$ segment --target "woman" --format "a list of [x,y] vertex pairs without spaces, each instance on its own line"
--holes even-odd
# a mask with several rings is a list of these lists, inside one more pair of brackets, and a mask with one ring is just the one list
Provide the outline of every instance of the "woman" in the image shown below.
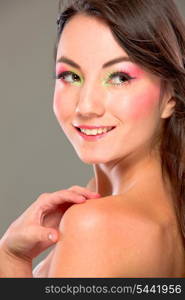
[[[58,37],[56,51],[56,81],[53,105],[53,109],[57,119],[81,160],[85,163],[93,165],[94,175],[85,188],[76,186],[50,194],[42,194],[25,213],[11,225],[1,240],[1,274],[20,277],[32,277],[32,259],[52,244],[53,249],[45,260],[36,267],[33,273],[33,277],[185,277],[185,191],[184,187],[185,171],[185,72],[184,68],[185,52],[185,26],[172,0],[72,0],[60,2],[60,15],[58,19]],[[80,200],[79,195],[85,196],[85,200]]]

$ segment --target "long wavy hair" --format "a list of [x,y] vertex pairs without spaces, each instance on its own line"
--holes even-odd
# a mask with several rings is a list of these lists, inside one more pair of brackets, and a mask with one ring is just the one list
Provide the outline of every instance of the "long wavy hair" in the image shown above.
[[160,77],[164,87],[171,86],[173,91],[173,98],[175,102],[174,112],[171,116],[163,120],[163,124],[160,136],[160,153],[163,181],[166,176],[170,179],[176,212],[185,246],[185,26],[184,21],[173,0],[81,0],[59,0],[59,13],[57,21],[57,38],[55,46],[54,55],[56,60],[57,49],[62,30],[69,19],[78,13],[102,19],[109,27],[114,37],[120,45],[134,61],[144,67],[152,73]]

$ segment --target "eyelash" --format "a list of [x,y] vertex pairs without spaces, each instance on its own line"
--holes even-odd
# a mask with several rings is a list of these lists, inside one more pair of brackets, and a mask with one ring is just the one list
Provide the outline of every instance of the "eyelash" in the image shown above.
[[122,83],[112,84],[115,86],[121,86],[127,84],[128,84],[131,79],[135,79],[128,74],[128,73],[121,71],[115,71],[117,72],[109,73],[108,72],[108,76],[106,80],[105,81],[106,85],[107,83],[107,81],[119,76],[123,78],[124,78],[125,81],[121,82]]
[[[118,76],[120,76],[125,77],[123,78],[127,80],[127,84],[131,79],[135,79],[128,74],[128,73],[121,71],[116,71],[118,72],[109,73],[107,79],[103,82],[107,84],[107,81],[112,79]],[[79,80],[80,79],[81,79],[79,75],[78,75],[73,72],[69,71],[65,71],[61,73],[56,76],[56,79],[60,79],[66,83],[69,83],[70,85],[70,82],[66,81],[65,80],[65,76],[70,76],[68,75],[77,76]],[[112,85],[116,86],[119,86],[125,84],[125,81],[120,83],[114,84]],[[71,82],[71,84],[73,84],[73,82]]]
[[56,79],[60,79],[65,82],[68,83],[70,82],[65,81],[65,76],[67,76],[71,75],[76,76],[80,78],[80,76],[79,76],[73,72],[69,71],[65,71],[61,73],[56,76]]

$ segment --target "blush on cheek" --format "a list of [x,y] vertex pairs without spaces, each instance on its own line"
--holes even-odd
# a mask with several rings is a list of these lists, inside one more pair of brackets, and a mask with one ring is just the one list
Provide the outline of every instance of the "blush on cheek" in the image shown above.
[[65,94],[61,93],[61,90],[57,88],[56,88],[54,93],[53,102],[53,110],[55,114],[58,119],[59,121],[59,119],[68,117],[74,109],[72,105],[70,103],[69,98],[65,92]]
[[135,120],[146,117],[153,112],[158,104],[159,98],[159,93],[157,93],[151,89],[147,92],[141,95],[140,96],[139,98],[137,97],[132,110],[132,116]]
[[54,93],[53,104],[53,110],[56,116],[58,116],[58,115],[60,111],[60,107],[61,103],[59,95],[60,94],[56,92]]

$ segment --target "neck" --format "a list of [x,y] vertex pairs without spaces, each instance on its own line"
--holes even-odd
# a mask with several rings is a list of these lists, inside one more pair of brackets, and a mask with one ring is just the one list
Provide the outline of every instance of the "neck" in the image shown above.
[[133,188],[139,186],[141,187],[144,183],[146,187],[146,185],[152,183],[153,186],[157,184],[157,185],[162,184],[162,174],[160,157],[156,152],[146,156],[146,153],[143,152],[139,157],[135,155],[126,159],[121,159],[108,164],[99,164],[93,165],[95,175],[94,182],[94,188],[97,193],[100,193],[101,196],[104,197],[111,195],[123,194]]

